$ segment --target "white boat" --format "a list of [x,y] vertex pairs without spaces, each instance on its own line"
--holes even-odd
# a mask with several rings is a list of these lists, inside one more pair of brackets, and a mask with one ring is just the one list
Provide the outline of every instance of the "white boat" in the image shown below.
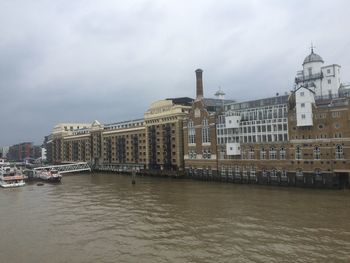
[[46,170],[38,171],[38,177],[42,180],[49,182],[61,182],[62,176],[58,171],[59,170],[51,169],[44,169]]
[[10,163],[5,160],[6,159],[0,158],[0,167],[7,166],[11,165],[10,164]]
[[23,174],[18,170],[14,167],[7,166],[3,166],[1,167],[0,168],[0,186],[4,188],[8,188],[24,186],[25,185],[24,178],[25,178]]

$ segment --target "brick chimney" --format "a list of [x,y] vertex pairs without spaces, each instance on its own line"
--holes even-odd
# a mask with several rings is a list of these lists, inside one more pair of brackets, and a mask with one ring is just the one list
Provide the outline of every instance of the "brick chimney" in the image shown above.
[[196,99],[200,99],[203,98],[203,87],[202,74],[203,70],[202,69],[198,69],[195,71],[196,75]]

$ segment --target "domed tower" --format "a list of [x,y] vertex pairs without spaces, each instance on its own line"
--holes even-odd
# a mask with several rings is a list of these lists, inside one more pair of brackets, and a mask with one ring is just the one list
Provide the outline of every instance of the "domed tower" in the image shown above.
[[314,92],[315,95],[318,96],[322,95],[322,83],[323,75],[322,70],[324,62],[321,56],[315,53],[314,52],[314,48],[315,47],[311,46],[311,52],[304,60],[302,66],[303,64],[303,70],[297,72],[297,75],[295,79],[296,87],[297,90],[300,86],[307,88]]
[[325,97],[330,98],[338,96],[339,89],[341,85],[340,74],[340,66],[336,64],[324,65],[324,62],[321,56],[315,53],[314,52],[314,46],[311,46],[311,53],[304,59],[303,66],[303,70],[297,72],[297,75],[295,79],[296,89],[302,86],[314,92],[315,96],[319,98],[323,98]]
[[324,63],[322,57],[315,53],[314,52],[314,48],[312,45],[311,50],[311,54],[310,54],[304,59],[303,66],[304,76],[311,76],[315,74],[317,74],[321,72],[321,69]]

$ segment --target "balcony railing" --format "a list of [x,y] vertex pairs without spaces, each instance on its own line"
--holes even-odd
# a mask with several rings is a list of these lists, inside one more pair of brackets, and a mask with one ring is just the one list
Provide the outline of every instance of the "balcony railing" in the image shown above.
[[302,82],[314,80],[318,79],[322,79],[323,78],[323,74],[321,73],[316,73],[318,74],[313,74],[305,76],[303,75],[304,76],[299,76],[295,78],[295,83],[297,84]]

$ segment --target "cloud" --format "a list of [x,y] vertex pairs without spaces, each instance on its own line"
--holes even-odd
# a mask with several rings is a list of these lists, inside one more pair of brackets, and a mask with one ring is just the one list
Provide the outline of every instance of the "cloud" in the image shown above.
[[94,1],[56,1],[40,0],[33,2],[15,0],[0,2],[0,81],[2,117],[0,145],[6,145],[29,140],[39,144],[45,135],[50,133],[54,123],[66,121],[89,122],[97,119],[103,122],[114,122],[141,117],[153,101],[169,97],[184,96],[195,97],[195,79],[194,70],[199,67],[204,70],[205,95],[211,98],[220,85],[225,90],[227,98],[239,100],[255,99],[289,91],[292,87],[296,71],[300,69],[303,59],[309,52],[311,41],[317,46],[316,50],[328,64],[335,63],[342,65],[342,80],[350,80],[350,62],[349,54],[350,38],[347,34],[347,12],[350,2],[338,0],[332,2],[306,1],[292,1],[284,2],[273,0],[264,1],[252,0],[248,1],[214,0],[175,1],[147,0],[121,1],[110,0]]

